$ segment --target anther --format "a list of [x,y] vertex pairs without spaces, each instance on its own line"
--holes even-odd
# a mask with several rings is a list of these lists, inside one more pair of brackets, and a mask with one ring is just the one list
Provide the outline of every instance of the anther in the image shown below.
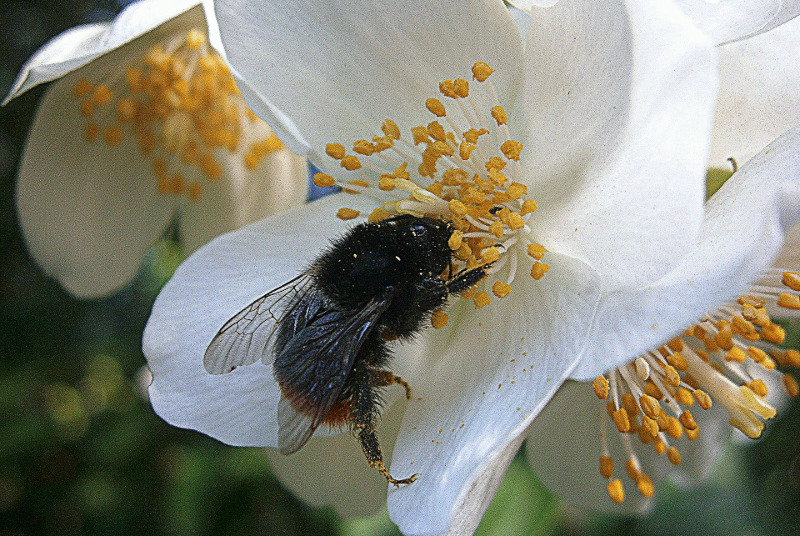
[[381,128],[383,133],[388,136],[394,139],[401,139],[401,133],[399,128],[397,124],[391,119],[386,119],[383,124]]
[[593,388],[595,393],[599,399],[603,400],[607,399],[609,392],[609,384],[607,379],[602,375],[598,375],[593,381]]
[[790,374],[784,374],[782,380],[787,393],[790,397],[795,398],[800,394],[800,385],[798,385],[798,381]]
[[361,163],[357,157],[353,155],[346,155],[341,158],[341,167],[349,171],[353,171],[361,168],[362,167]]
[[538,262],[533,264],[530,274],[533,279],[539,281],[546,273],[550,267],[548,264]]
[[348,208],[340,208],[337,212],[337,218],[344,220],[350,220],[356,218],[360,215],[360,212],[356,210]]
[[679,420],[686,430],[693,430],[697,428],[697,425],[690,411],[687,409],[680,415]]
[[442,328],[446,326],[448,322],[448,315],[441,309],[436,309],[431,316],[431,324],[434,328],[438,329]]
[[508,119],[507,115],[502,106],[498,105],[491,109],[491,115],[495,120],[498,126],[507,124]]
[[433,114],[438,117],[442,117],[446,116],[446,111],[444,105],[438,99],[434,98],[428,98],[425,104],[427,109]]
[[793,271],[785,271],[782,275],[782,283],[786,286],[795,291],[800,291],[800,273]]
[[620,480],[618,479],[614,479],[608,483],[607,488],[608,493],[611,499],[615,502],[619,504],[624,502],[625,497],[624,493],[624,489]]
[[601,455],[599,459],[599,466],[600,474],[605,478],[610,478],[613,474],[613,459],[609,456],[605,455]]
[[653,419],[657,419],[661,412],[661,408],[659,402],[653,397],[646,394],[642,394],[639,400],[642,411],[649,417]]
[[460,98],[466,98],[469,94],[469,85],[468,81],[462,78],[456,78],[454,81],[453,90],[456,96]]
[[781,293],[777,301],[778,306],[789,309],[796,310],[800,310],[800,298],[796,295],[791,294],[787,293]]
[[[711,408],[713,404],[710,396],[701,389],[697,389],[692,392],[693,397],[697,400],[698,404],[702,409],[707,410]],[[683,405],[689,405],[688,403]]]
[[638,357],[634,362],[635,368],[637,375],[641,381],[646,381],[650,376],[650,367],[646,360],[642,357]]
[[321,172],[317,172],[319,173],[314,174],[313,179],[314,184],[319,187],[331,187],[335,185],[335,181],[332,176]]
[[461,247],[463,239],[463,232],[456,229],[451,235],[448,241],[448,245],[451,250],[456,251]]
[[483,82],[495,71],[487,63],[483,62],[476,62],[472,67],[473,78],[479,82]]
[[537,210],[537,205],[535,201],[530,199],[526,199],[523,203],[522,207],[520,211],[521,215],[525,215],[533,212]]
[[631,431],[631,427],[627,411],[620,409],[616,410],[612,413],[612,418],[619,432],[624,433]]
[[496,281],[492,287],[493,294],[499,298],[503,298],[507,297],[510,293],[512,289],[510,285],[502,281]]
[[480,291],[475,294],[473,300],[476,308],[479,309],[487,305],[489,305],[490,301],[490,297],[489,297],[487,292],[483,291]]
[[325,150],[327,155],[335,159],[339,160],[345,157],[346,153],[346,149],[342,144],[338,143],[328,143]]
[[502,144],[500,148],[504,155],[510,160],[519,161],[523,147],[523,143],[513,140],[508,140]]

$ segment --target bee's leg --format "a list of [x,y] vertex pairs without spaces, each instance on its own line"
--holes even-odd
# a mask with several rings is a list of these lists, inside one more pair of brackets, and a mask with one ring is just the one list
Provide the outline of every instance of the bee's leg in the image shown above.
[[373,375],[374,381],[374,385],[383,387],[395,384],[401,385],[406,390],[406,398],[410,400],[412,391],[410,385],[400,377],[387,370],[370,368],[369,370]]
[[378,403],[371,381],[372,371],[367,369],[364,375],[365,380],[360,382],[355,386],[351,411],[351,425],[353,433],[357,436],[369,465],[379,471],[389,483],[398,487],[404,484],[410,484],[416,480],[417,473],[405,479],[395,479],[389,472],[384,463],[381,448],[376,433],[376,410]]
[[487,276],[488,270],[491,264],[488,264],[467,270],[463,270],[456,274],[456,276],[446,282],[447,290],[451,293],[457,294],[465,291],[477,284]]

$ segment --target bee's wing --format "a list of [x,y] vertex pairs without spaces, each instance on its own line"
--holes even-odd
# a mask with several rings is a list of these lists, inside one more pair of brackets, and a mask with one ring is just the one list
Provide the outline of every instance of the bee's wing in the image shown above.
[[306,272],[258,298],[244,308],[226,322],[219,330],[206,349],[203,360],[205,368],[210,374],[220,374],[227,373],[240,366],[249,365],[270,354],[270,349],[274,342],[275,331],[281,320],[309,291],[313,283],[310,274]]
[[379,317],[392,301],[388,291],[368,302],[362,309],[355,311],[341,311],[329,310],[301,329],[295,335],[277,355],[274,364],[274,374],[282,389],[282,395],[278,408],[279,437],[278,444],[282,453],[289,454],[299,450],[308,440],[339,398],[346,380],[352,369],[354,360],[366,339],[378,323]]

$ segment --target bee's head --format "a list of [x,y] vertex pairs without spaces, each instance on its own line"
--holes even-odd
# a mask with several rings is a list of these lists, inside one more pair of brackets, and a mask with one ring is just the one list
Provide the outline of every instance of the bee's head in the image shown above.
[[415,265],[425,272],[437,275],[443,272],[449,265],[451,257],[451,251],[448,242],[453,232],[452,226],[448,221],[427,217],[420,217],[409,215],[400,215],[383,221],[386,225],[393,225],[395,234],[401,242],[404,252],[416,258]]

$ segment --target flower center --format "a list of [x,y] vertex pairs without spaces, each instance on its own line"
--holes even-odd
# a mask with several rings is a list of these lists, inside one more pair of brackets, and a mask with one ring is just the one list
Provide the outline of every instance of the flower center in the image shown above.
[[[354,194],[376,190],[391,198],[370,214],[368,220],[374,222],[399,214],[433,217],[450,221],[455,229],[449,241],[458,269],[469,269],[491,262],[492,293],[500,299],[508,296],[517,273],[520,256],[531,262],[530,276],[537,280],[544,276],[550,266],[541,262],[546,248],[531,241],[529,221],[537,207],[535,201],[527,198],[527,188],[521,181],[520,155],[523,145],[510,137],[507,112],[499,103],[497,92],[489,78],[493,71],[486,63],[478,62],[472,68],[476,89],[464,78],[441,81],[439,91],[446,101],[433,97],[426,100],[425,107],[435,118],[429,124],[411,127],[411,139],[402,138],[399,126],[389,118],[381,126],[383,134],[356,141],[350,154],[339,142],[326,145],[326,154],[339,162],[341,167],[359,177],[348,181],[340,181],[325,173],[316,174],[313,181],[319,187],[341,186],[345,192]],[[478,289],[489,282],[485,281],[463,295],[473,299],[477,309],[491,303],[488,291]],[[439,310],[431,320],[435,328],[447,324],[446,315]],[[359,216],[359,211],[344,208],[337,213],[341,219],[351,219]]]
[[[627,455],[626,470],[641,494],[649,498],[655,489],[634,449],[635,438],[643,446],[651,446],[658,456],[666,453],[668,461],[679,466],[681,458],[678,448],[670,444],[670,440],[678,441],[685,435],[690,440],[696,440],[701,432],[689,408],[696,403],[703,410],[710,409],[714,400],[722,405],[729,415],[729,424],[752,438],[759,438],[764,429],[764,420],[775,417],[776,409],[765,400],[768,393],[766,380],[780,378],[788,396],[797,397],[800,390],[796,379],[791,375],[778,372],[776,366],[800,367],[800,352],[778,348],[785,340],[785,330],[771,321],[767,306],[800,311],[800,296],[787,291],[800,291],[800,273],[773,270],[747,295],[740,297],[735,304],[720,308],[665,345],[610,373],[608,378],[599,375],[593,382],[594,393],[602,400],[608,400],[605,410],[619,433],[619,438]],[[600,474],[608,480],[607,488],[610,496],[616,502],[624,502],[624,489],[621,480],[613,477],[613,460],[609,454],[607,420],[603,415],[600,433]]]
[[142,155],[151,160],[159,192],[188,198],[196,202],[202,194],[204,180],[217,181],[223,176],[225,154],[237,156],[245,169],[254,170],[266,155],[283,146],[267,125],[247,107],[223,59],[208,45],[206,36],[201,30],[193,29],[159,44],[148,51],[138,65],[130,65],[124,74],[98,84],[83,78],[75,84],[74,94],[80,101],[80,112],[87,120],[83,135],[89,144],[100,140],[110,147],[118,147],[128,138],[136,142]]

